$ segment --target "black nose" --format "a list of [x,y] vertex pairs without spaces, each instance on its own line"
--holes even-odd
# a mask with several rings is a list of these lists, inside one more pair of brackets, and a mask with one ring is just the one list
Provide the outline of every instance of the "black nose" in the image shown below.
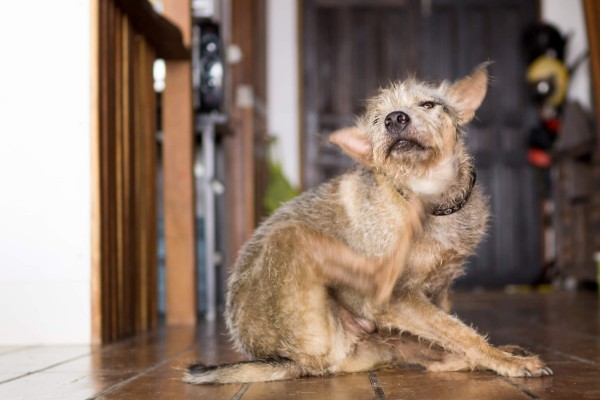
[[405,113],[400,111],[396,111],[391,113],[387,115],[384,122],[387,130],[399,130],[404,128],[410,121],[410,117]]

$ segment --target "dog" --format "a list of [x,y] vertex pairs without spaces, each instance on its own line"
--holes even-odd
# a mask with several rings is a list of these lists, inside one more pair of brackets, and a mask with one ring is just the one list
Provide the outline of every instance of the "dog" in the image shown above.
[[464,126],[473,119],[487,92],[488,82],[487,64],[481,64],[470,75],[456,82],[426,83],[413,78],[391,84],[366,102],[366,110],[354,126],[334,132],[329,140],[358,162],[354,169],[305,193],[283,205],[260,225],[241,251],[229,279],[226,306],[226,322],[235,346],[248,357],[249,361],[217,366],[191,365],[183,380],[193,384],[259,382],[365,371],[406,364],[419,365],[430,371],[488,370],[507,377],[540,377],[554,373],[540,359],[517,346],[493,347],[484,337],[449,313],[450,307],[449,293],[452,282],[463,273],[463,263],[474,251],[485,232],[489,214],[487,200],[476,180],[475,170],[465,144]]

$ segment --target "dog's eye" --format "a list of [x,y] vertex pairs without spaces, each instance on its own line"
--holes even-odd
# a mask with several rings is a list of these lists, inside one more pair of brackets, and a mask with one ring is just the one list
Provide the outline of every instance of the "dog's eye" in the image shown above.
[[436,104],[434,102],[430,101],[425,101],[420,104],[421,107],[425,109],[430,109],[434,108]]

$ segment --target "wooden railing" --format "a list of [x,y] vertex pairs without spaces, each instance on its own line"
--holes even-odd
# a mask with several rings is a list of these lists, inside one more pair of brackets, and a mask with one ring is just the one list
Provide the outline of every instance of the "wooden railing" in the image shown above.
[[184,45],[179,29],[155,12],[146,0],[96,0],[91,3],[95,8],[92,39],[95,51],[93,57],[95,104],[92,141],[94,186],[92,190],[93,201],[92,320],[92,334],[95,342],[106,342],[152,329],[157,325],[157,203],[156,178],[157,174],[156,107],[152,73],[154,60],[158,57],[169,59],[189,59],[189,52]]

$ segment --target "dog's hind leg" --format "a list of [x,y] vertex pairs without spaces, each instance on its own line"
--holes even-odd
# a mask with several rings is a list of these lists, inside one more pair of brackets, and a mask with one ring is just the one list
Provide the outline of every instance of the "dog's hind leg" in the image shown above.
[[340,363],[330,370],[331,372],[346,373],[366,371],[382,368],[403,365],[419,365],[430,371],[461,371],[470,370],[470,366],[463,356],[449,352],[429,342],[420,340],[414,336],[408,334],[391,336],[387,335],[374,334],[360,341],[356,346],[355,351]]

